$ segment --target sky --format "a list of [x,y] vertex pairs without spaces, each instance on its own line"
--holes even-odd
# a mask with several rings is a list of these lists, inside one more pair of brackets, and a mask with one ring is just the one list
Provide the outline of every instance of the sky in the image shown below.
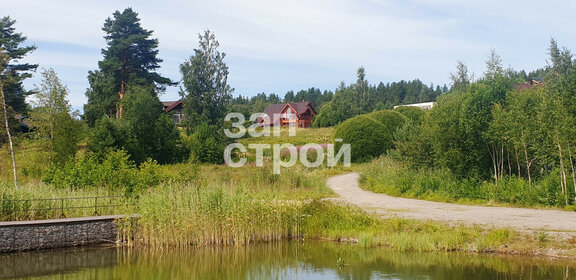
[[[348,84],[355,82],[357,68],[364,65],[367,79],[372,83],[419,79],[428,84],[450,84],[449,76],[460,59],[477,76],[482,75],[485,60],[492,48],[502,57],[504,65],[518,69],[533,70],[546,65],[549,41],[552,36],[560,44],[576,52],[576,33],[573,16],[576,12],[576,1],[555,0],[545,1],[512,1],[412,0],[402,1],[380,0],[292,0],[288,1],[256,0],[251,1],[237,0],[191,0],[133,1],[111,0],[88,1],[80,0],[0,0],[0,16],[8,15],[17,21],[16,30],[28,37],[27,43],[35,45],[39,48],[22,61],[40,64],[40,68],[53,68],[70,91],[69,98],[73,108],[81,110],[86,101],[85,92],[89,85],[86,77],[89,70],[95,70],[102,57],[101,49],[107,47],[101,28],[106,18],[111,17],[114,11],[132,7],[139,15],[142,27],[154,31],[153,36],[159,40],[159,58],[164,60],[158,72],[176,81],[180,80],[179,65],[188,59],[198,45],[198,34],[208,29],[214,32],[229,68],[229,83],[235,90],[234,95],[253,96],[261,92],[279,94],[281,98],[289,90],[297,91],[311,87],[333,90],[343,81]],[[179,87],[171,87],[159,98],[163,100],[178,100]],[[36,72],[35,77],[26,81],[25,88],[31,89],[40,84],[40,74]]]

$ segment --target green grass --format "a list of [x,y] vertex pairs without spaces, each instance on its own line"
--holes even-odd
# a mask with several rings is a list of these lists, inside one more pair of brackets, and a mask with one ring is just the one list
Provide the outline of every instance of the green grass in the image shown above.
[[333,127],[323,128],[296,128],[296,136],[289,136],[289,128],[284,127],[279,130],[281,132],[279,137],[273,136],[273,128],[271,132],[271,136],[251,137],[241,138],[238,142],[243,144],[247,147],[250,144],[279,144],[290,143],[297,146],[300,145],[304,145],[308,143],[324,144],[329,143],[333,143],[335,130]]
[[[105,189],[77,189],[57,188],[40,182],[23,184],[16,190],[12,184],[4,181],[0,183],[0,221],[51,219],[61,217],[63,213],[67,217],[71,217],[92,216],[97,209],[100,215],[123,214],[130,211],[132,203],[131,199],[123,198],[101,199],[97,202],[93,199],[53,200],[36,200],[40,199],[79,198],[101,196],[115,196],[120,194],[111,192]],[[113,204],[119,204],[123,206],[109,207],[101,207]],[[98,203],[99,208],[94,210],[95,203]],[[61,210],[62,206],[67,209]]]
[[405,166],[402,162],[395,160],[388,156],[384,156],[357,167],[362,173],[360,182],[362,187],[373,192],[384,193],[394,196],[423,199],[436,201],[467,204],[496,205],[526,207],[546,207],[565,208],[564,201],[556,175],[552,174],[544,177],[531,184],[525,180],[513,177],[502,180],[497,184],[492,181],[483,181],[472,179],[459,179],[447,170],[435,169],[427,169],[415,170]]
[[[311,169],[298,165],[280,174],[273,174],[269,165],[263,168],[250,165],[240,168],[232,168],[221,165],[178,164],[159,166],[154,173],[165,180],[132,194],[125,202],[133,207],[115,208],[113,213],[140,214],[138,221],[124,221],[119,226],[124,240],[136,245],[158,248],[223,245],[246,245],[256,242],[280,240],[288,238],[304,239],[357,240],[359,247],[385,247],[397,251],[469,251],[480,252],[506,250],[526,251],[550,248],[565,248],[573,251],[574,243],[559,244],[553,237],[527,237],[507,229],[485,229],[473,226],[450,226],[439,223],[397,219],[382,219],[353,207],[325,200],[336,195],[324,185],[326,178],[344,172],[363,171],[363,184],[382,191],[397,191],[401,195],[425,195],[447,200],[440,190],[447,190],[441,183],[446,182],[450,188],[461,188],[452,178],[442,173],[433,174],[432,179],[426,179],[425,175],[411,177],[399,163],[383,158],[367,164],[345,168],[341,167],[331,168],[322,167]],[[125,194],[122,190],[100,187],[64,188],[40,182],[46,167],[40,163],[46,159],[40,142],[25,140],[19,144],[20,150],[18,155],[23,182],[19,190],[15,190],[10,181],[9,162],[2,160],[0,191],[5,199],[18,199],[78,197]],[[311,142],[322,143],[321,139],[334,132],[330,129],[308,129],[300,131],[300,144]],[[413,184],[405,190],[387,184],[391,182],[402,182],[407,185],[413,179],[428,187],[422,189]],[[2,205],[3,219],[13,219],[13,206]],[[93,209],[82,209],[66,216],[84,216],[93,214]],[[60,213],[32,213],[31,218],[47,218]],[[261,138],[259,143],[271,139]],[[8,153],[3,149],[0,154]],[[437,187],[437,191],[428,191]],[[92,204],[87,202],[80,206]]]

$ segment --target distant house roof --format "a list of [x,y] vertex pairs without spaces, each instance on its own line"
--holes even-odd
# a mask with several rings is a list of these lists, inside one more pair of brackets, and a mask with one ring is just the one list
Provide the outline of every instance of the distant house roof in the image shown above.
[[175,109],[182,109],[182,99],[181,99],[177,101],[167,101],[161,102],[164,107],[164,111],[167,112],[169,112]]
[[310,102],[302,101],[303,102],[293,103],[288,103],[296,110],[297,114],[301,114],[305,113],[308,107],[312,110],[314,114],[318,114],[317,113]]
[[264,114],[265,114],[269,116],[273,116],[275,114],[279,114],[283,111],[286,106],[289,106],[286,104],[271,104],[265,109]]
[[[317,114],[317,113],[311,103],[306,101],[294,103],[275,104],[271,104],[265,109],[264,114],[269,115],[271,123],[275,123],[276,119],[274,119],[284,112],[286,107],[289,107],[294,110],[296,115],[300,115],[306,113],[309,107],[313,114]],[[260,117],[259,122],[263,121]]]
[[530,78],[529,81],[523,84],[521,84],[517,86],[516,87],[517,90],[521,90],[528,89],[534,86],[542,85],[542,79],[541,77],[538,77],[534,78]]
[[283,112],[285,107],[288,106],[295,110],[298,115],[305,113],[308,108],[310,108],[311,109],[313,113],[318,114],[317,113],[311,103],[306,101],[302,101],[302,102],[293,103],[275,104],[270,104],[263,113],[270,115],[275,114],[279,114]]
[[22,131],[23,132],[28,132],[30,129],[30,123],[29,123],[25,120],[29,117],[28,116],[20,114],[21,113],[17,113],[13,115],[14,119],[18,120],[20,128]]

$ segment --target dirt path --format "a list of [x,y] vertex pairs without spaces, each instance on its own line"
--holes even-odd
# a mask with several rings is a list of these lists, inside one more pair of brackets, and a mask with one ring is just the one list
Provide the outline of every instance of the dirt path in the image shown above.
[[453,224],[476,224],[500,228],[512,228],[519,231],[538,232],[544,231],[564,235],[576,235],[576,212],[571,212],[555,210],[545,210],[518,208],[461,205],[395,197],[363,190],[358,186],[359,174],[355,173],[348,174],[331,177],[327,181],[328,186],[349,203],[355,205],[384,217],[392,217],[396,216],[401,218],[444,221]]

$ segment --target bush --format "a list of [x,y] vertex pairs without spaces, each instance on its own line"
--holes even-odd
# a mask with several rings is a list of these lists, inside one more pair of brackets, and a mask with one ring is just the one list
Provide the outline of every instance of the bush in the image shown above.
[[154,161],[149,159],[142,163],[139,167],[131,160],[126,152],[122,150],[108,152],[102,159],[95,155],[86,155],[80,158],[76,161],[69,162],[61,168],[53,169],[45,176],[44,181],[57,187],[79,189],[103,187],[113,192],[122,191],[128,194],[137,193],[146,188],[160,184],[165,178],[159,169],[159,165]]
[[227,144],[224,135],[221,133],[222,129],[203,123],[195,129],[194,133],[188,137],[186,144],[191,152],[190,157],[192,162],[209,163],[220,164],[224,162],[223,153]]
[[400,113],[406,117],[414,123],[418,125],[422,125],[424,121],[425,115],[426,117],[426,112],[421,108],[413,106],[400,106],[393,110]]
[[389,110],[381,110],[383,111],[378,111],[368,114],[367,116],[372,118],[382,123],[387,131],[390,135],[394,135],[398,129],[404,125],[408,120],[408,118],[398,112]]
[[358,116],[345,121],[337,127],[335,137],[337,139],[341,139],[344,141],[336,142],[336,150],[339,150],[343,143],[351,144],[351,160],[355,162],[360,162],[368,160],[372,158],[377,157],[386,152],[386,150],[393,148],[393,137],[382,123],[372,118],[362,115],[363,116]]

